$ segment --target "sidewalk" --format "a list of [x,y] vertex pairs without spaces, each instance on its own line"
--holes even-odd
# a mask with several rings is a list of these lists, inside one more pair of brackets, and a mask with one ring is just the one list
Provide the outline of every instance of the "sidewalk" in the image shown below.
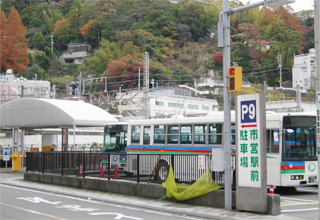
[[[152,199],[137,197],[123,195],[105,192],[100,192],[60,186],[44,184],[34,182],[24,181],[22,176],[18,178],[13,178],[9,179],[1,180],[1,184],[2,184],[32,189],[66,195],[79,197],[92,200],[103,201],[110,203],[126,205],[133,207],[143,208],[167,212],[184,215],[189,215],[197,218],[212,219],[272,219],[287,220],[289,216],[282,214],[276,216],[259,214],[254,213],[242,212],[236,210],[230,211],[226,211],[223,209],[214,208],[199,206],[185,205],[187,204],[173,202],[162,200],[158,202]],[[13,173],[11,168],[7,169],[1,168],[0,173]],[[302,218],[294,218],[290,217],[290,219],[297,219],[297,220]],[[23,173],[24,171],[20,172]]]

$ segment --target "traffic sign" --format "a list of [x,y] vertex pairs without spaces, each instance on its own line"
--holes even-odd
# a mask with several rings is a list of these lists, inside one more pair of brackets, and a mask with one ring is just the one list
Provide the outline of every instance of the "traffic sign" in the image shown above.
[[4,147],[3,150],[3,161],[9,161],[10,159],[10,148],[8,147]]

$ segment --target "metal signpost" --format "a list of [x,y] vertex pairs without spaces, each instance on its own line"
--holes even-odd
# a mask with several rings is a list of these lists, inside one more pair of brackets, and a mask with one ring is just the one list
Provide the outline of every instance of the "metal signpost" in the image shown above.
[[10,159],[10,148],[8,147],[3,147],[3,161],[6,161],[6,169],[7,167],[7,161],[11,160]]
[[[317,86],[316,84],[317,92],[316,96],[317,95],[316,99],[317,103],[317,137],[318,157],[318,182],[319,184],[320,170],[320,139],[320,119],[319,115],[320,111],[320,64],[320,0],[314,0],[314,32],[315,36],[316,64],[316,72]],[[318,191],[319,201],[320,199],[320,189],[319,187]],[[320,217],[320,211],[319,213],[319,219]],[[320,205],[319,203],[319,207],[320,209]]]
[[265,104],[265,93],[255,93],[257,94],[241,95],[237,95],[236,108],[236,136],[237,150],[236,154],[237,158],[237,179],[236,202],[238,210],[250,211],[266,213],[268,209],[267,199],[266,154],[266,127]]

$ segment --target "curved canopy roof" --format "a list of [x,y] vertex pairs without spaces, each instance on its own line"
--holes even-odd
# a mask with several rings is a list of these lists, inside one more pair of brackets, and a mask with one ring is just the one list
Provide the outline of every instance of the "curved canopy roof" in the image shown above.
[[10,128],[14,127],[29,128],[50,128],[57,127],[66,128],[75,126],[80,127],[100,127],[110,122],[114,122],[118,121],[115,117],[102,109],[93,105],[84,102],[64,100],[42,99],[23,98],[8,102],[0,106],[0,128]]

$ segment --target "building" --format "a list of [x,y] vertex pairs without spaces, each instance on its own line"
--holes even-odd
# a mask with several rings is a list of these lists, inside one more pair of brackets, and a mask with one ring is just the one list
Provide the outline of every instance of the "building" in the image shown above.
[[[149,102],[149,112],[150,118],[166,118],[177,115],[192,116],[202,116],[206,115],[211,112],[219,111],[219,105],[217,100],[211,99],[200,98],[192,96],[193,91],[183,88],[165,88],[163,89],[157,89],[149,92],[148,98]],[[114,102],[113,103],[118,106],[119,113],[123,116],[123,120],[131,118],[140,119],[144,118],[144,96],[143,91],[136,90],[128,92],[118,93]]]
[[36,80],[29,80],[26,78],[20,77],[16,77],[10,72],[12,71],[7,71],[7,75],[0,75],[0,102],[1,104],[7,101],[12,100],[19,98],[25,97],[34,98],[50,98],[51,95],[50,90],[50,82],[48,81]]
[[67,51],[64,51],[62,56],[59,57],[59,61],[62,63],[71,64],[82,64],[84,60],[84,58],[90,57],[92,56],[92,52],[91,45],[84,43],[69,43],[71,44],[67,44]]
[[302,92],[307,92],[307,90],[316,88],[316,68],[315,53],[315,49],[310,49],[308,54],[295,55],[294,58],[294,63],[292,71],[292,82],[293,88],[295,88],[300,87]]

